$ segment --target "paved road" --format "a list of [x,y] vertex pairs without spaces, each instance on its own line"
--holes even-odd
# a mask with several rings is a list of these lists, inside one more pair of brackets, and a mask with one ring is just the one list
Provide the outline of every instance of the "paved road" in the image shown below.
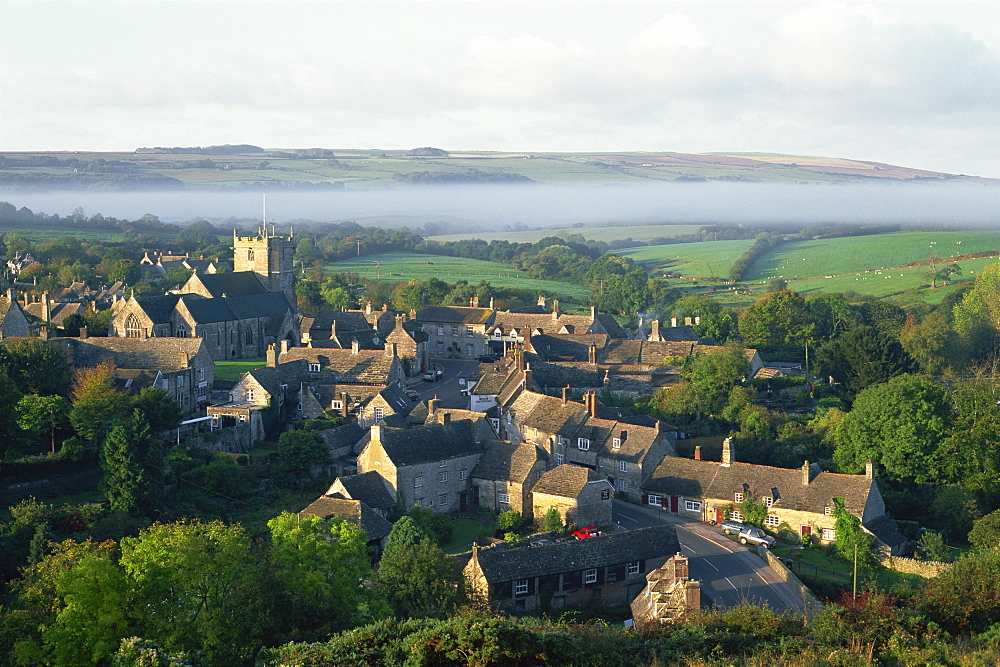
[[690,575],[702,583],[702,591],[717,608],[730,608],[743,603],[765,604],[778,611],[806,612],[791,589],[758,555],[727,538],[717,529],[683,517],[658,510],[615,500],[613,506],[613,519],[625,530],[667,523],[675,524],[683,553],[689,557]]
[[423,381],[419,375],[407,381],[407,386],[418,392],[419,400],[423,401],[433,398],[436,394],[441,402],[439,406],[447,408],[460,408],[467,409],[469,405],[469,398],[460,392],[465,386],[460,380],[468,377],[478,366],[478,361],[440,358],[434,358],[431,362],[431,368],[442,370],[442,376],[440,380],[433,382]]

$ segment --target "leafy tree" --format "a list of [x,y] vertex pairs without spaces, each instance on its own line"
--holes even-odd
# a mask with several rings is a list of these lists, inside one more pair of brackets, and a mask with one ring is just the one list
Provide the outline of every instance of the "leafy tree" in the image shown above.
[[278,444],[278,456],[279,464],[285,473],[294,476],[305,476],[309,474],[313,464],[326,464],[332,461],[329,449],[320,435],[316,432],[298,429],[282,433],[279,437]]
[[699,410],[712,415],[721,414],[733,388],[741,384],[749,374],[750,365],[745,356],[745,350],[735,345],[731,345],[721,350],[710,353],[701,353],[691,362],[689,371],[686,373],[690,382],[695,389]]
[[916,365],[898,341],[869,326],[862,326],[848,332],[819,350],[816,361],[823,373],[831,376],[842,385],[842,392],[846,399],[851,400],[861,391],[870,386],[887,381],[896,376],[916,371]]
[[975,284],[955,307],[953,312],[955,329],[967,342],[976,356],[991,352],[1000,332],[1000,262],[985,267],[976,277]]
[[740,506],[741,510],[743,514],[745,523],[759,527],[763,527],[767,514],[767,508],[762,502],[758,501],[755,493],[748,489],[745,493],[744,498]]
[[793,359],[801,357],[805,343],[813,334],[814,325],[806,302],[797,293],[786,290],[765,293],[739,316],[739,330],[747,347],[759,349],[764,354],[776,357]]
[[112,509],[128,512],[144,501],[151,491],[150,483],[140,457],[140,451],[149,447],[145,442],[150,437],[148,425],[140,412],[136,411],[131,418],[124,420],[116,420],[107,434],[102,451],[101,463],[105,473],[102,483],[102,487]]
[[942,534],[938,532],[929,530],[924,532],[919,541],[919,546],[925,557],[932,561],[947,562],[950,560],[950,555]]
[[542,530],[549,532],[562,532],[565,528],[563,520],[557,508],[553,507],[549,507],[542,519]]
[[314,316],[324,302],[319,283],[313,280],[301,280],[295,284],[295,293],[300,311],[310,316]]
[[331,288],[323,287],[321,293],[324,303],[328,306],[336,310],[348,309],[356,307],[356,303],[346,288],[342,287],[335,287]]
[[79,435],[91,441],[98,441],[109,423],[116,418],[124,416],[130,408],[131,401],[127,395],[115,387],[113,382],[115,367],[110,364],[103,363],[93,368],[82,368],[77,371],[71,396],[73,405],[70,415],[70,422]]
[[996,435],[1000,430],[1000,388],[993,378],[996,369],[984,368],[978,370],[973,377],[955,378],[951,381],[952,416],[953,424],[946,437],[942,454],[948,480],[968,488],[993,493],[1000,491],[1000,452],[996,445]]
[[881,464],[889,475],[896,478],[913,478],[919,483],[928,483],[942,477],[942,462],[939,457],[939,448],[949,433],[951,408],[945,389],[925,376],[915,375],[900,375],[882,384],[873,385],[858,394],[852,411],[844,417],[837,429],[837,442],[834,459],[843,471],[862,471],[868,459]]
[[[4,456],[22,440],[23,433],[16,420],[16,414],[14,410],[7,409],[0,412],[0,453]],[[0,404],[8,406],[16,406],[21,399],[21,395],[14,382],[0,371]]]
[[176,239],[178,243],[191,250],[201,247],[213,246],[219,244],[219,231],[210,223],[204,220],[200,220],[182,227],[178,233]]
[[366,546],[367,536],[362,529],[339,519],[323,520],[316,516],[299,516],[284,512],[267,523],[271,534],[271,554],[276,566],[276,576],[283,586],[283,620],[292,636],[299,640],[315,640],[371,620],[384,610],[374,598],[374,593],[366,584],[372,573]]
[[958,559],[947,569],[929,581],[922,592],[918,602],[919,609],[933,620],[952,632],[981,632],[993,624],[1000,622],[1000,561],[1000,549],[977,549]]
[[956,333],[945,315],[939,312],[932,312],[918,322],[912,314],[908,316],[899,339],[903,348],[918,365],[922,371],[930,375],[939,375],[949,369],[958,368],[962,362],[960,344]]
[[430,537],[440,546],[444,546],[451,538],[454,526],[453,521],[446,515],[437,513],[426,507],[414,505],[406,513],[421,534]]
[[832,340],[860,324],[860,315],[851,305],[843,294],[823,292],[808,298],[807,303],[815,325],[814,335],[819,339]]
[[158,387],[144,387],[135,398],[132,404],[135,409],[139,409],[145,417],[152,432],[157,433],[178,427],[182,414],[181,408],[173,398],[164,390]]
[[968,540],[976,549],[985,550],[995,550],[1000,549],[1000,508],[973,522],[973,526],[968,535]]
[[833,515],[835,520],[834,527],[836,542],[836,548],[839,554],[846,559],[857,563],[859,568],[867,567],[874,562],[874,554],[871,537],[862,530],[860,519],[846,509],[844,498],[835,497]]
[[243,665],[253,659],[261,645],[264,632],[271,624],[271,613],[267,601],[265,560],[254,549],[250,538],[240,525],[224,525],[221,521],[204,522],[187,520],[169,524],[156,524],[140,532],[139,537],[122,537],[120,563],[132,583],[134,599],[133,608],[142,612],[136,620],[142,636],[158,643],[169,651],[199,652],[213,666]]
[[20,392],[26,394],[66,394],[66,388],[70,383],[70,370],[65,352],[55,344],[32,338],[23,338],[3,343],[0,347],[0,367],[15,384]]
[[70,403],[65,397],[57,395],[42,396],[37,394],[29,394],[21,398],[17,403],[15,411],[18,426],[22,429],[36,434],[45,429],[50,430],[51,450],[55,454],[55,431],[64,427],[69,424]]
[[77,313],[73,313],[65,318],[62,323],[63,335],[70,337],[78,337],[80,334],[81,327],[86,326],[86,320],[83,314]]
[[389,604],[398,618],[446,615],[457,607],[464,595],[464,578],[458,565],[429,538],[423,537],[416,543],[411,542],[414,531],[412,524],[402,526],[400,535],[394,539],[397,527],[408,518],[404,517],[398,521],[388,539],[375,580],[376,590]]

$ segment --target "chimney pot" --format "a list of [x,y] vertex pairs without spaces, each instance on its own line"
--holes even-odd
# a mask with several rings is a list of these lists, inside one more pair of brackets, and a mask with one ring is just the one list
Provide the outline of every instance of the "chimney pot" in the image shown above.
[[671,327],[677,327],[677,324],[678,320],[676,316],[672,316],[671,319]]
[[696,445],[694,449],[694,460],[702,460],[701,451],[701,447],[700,445]]
[[569,395],[571,390],[570,385],[567,384],[562,390],[562,405],[566,405],[569,399]]
[[86,340],[88,337],[88,329],[86,325],[80,327],[79,338],[82,340]]
[[266,366],[272,368],[276,367],[277,364],[275,347],[274,344],[270,344],[266,351]]

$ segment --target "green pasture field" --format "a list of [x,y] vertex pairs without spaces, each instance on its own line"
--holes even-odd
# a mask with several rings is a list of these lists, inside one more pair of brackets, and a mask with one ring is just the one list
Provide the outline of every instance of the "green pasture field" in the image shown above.
[[589,298],[589,290],[584,286],[564,282],[531,278],[524,272],[518,271],[507,265],[479,260],[400,252],[367,256],[325,264],[326,271],[338,273],[355,273],[364,278],[395,282],[413,279],[424,280],[434,277],[448,283],[464,280],[473,286],[484,280],[494,285],[526,289],[549,296],[562,296],[578,302]]
[[[56,239],[71,236],[84,241],[99,242],[124,242],[124,235],[118,230],[103,230],[41,226],[26,227],[16,226],[0,226],[0,236],[15,233],[34,243],[42,243]],[[175,234],[169,235],[172,239]]]
[[814,278],[898,267],[912,262],[926,260],[935,252],[940,259],[979,252],[996,251],[1000,254],[1000,231],[984,230],[980,231],[938,231],[902,232],[877,235],[818,239],[785,243],[758,259],[750,268],[745,278],[750,282],[782,277],[787,280]]
[[[494,240],[506,240],[510,242],[536,242],[547,236],[558,236],[564,238],[571,234],[578,234],[589,240],[603,241],[607,242],[630,238],[637,241],[645,241],[656,238],[675,238],[695,233],[702,227],[698,225],[669,224],[655,225],[617,225],[610,223],[606,225],[590,225],[575,227],[562,226],[524,231],[500,232],[484,232],[464,234],[453,234],[427,237],[431,240],[442,241],[454,241],[470,239],[481,239],[488,242]],[[620,250],[615,253],[621,254]]]
[[753,240],[729,240],[649,246],[617,251],[616,254],[628,257],[646,267],[654,274],[660,274],[666,272],[678,272],[684,275],[695,277],[710,277],[727,278],[734,262],[753,244]]

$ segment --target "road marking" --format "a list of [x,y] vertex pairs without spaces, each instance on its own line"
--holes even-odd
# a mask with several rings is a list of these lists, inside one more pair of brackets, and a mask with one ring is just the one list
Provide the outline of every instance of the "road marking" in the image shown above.
[[713,564],[709,561],[707,557],[703,560],[709,565],[716,571],[719,572],[720,570]]
[[682,544],[682,548],[687,550],[692,553],[696,553],[696,551],[694,549],[687,545]]
[[638,519],[636,519],[623,514],[622,514],[620,515],[619,516],[619,521],[624,520],[631,521],[635,523],[639,523],[641,521]]
[[727,582],[735,589],[733,590],[739,590],[731,581],[728,577],[724,577]]

